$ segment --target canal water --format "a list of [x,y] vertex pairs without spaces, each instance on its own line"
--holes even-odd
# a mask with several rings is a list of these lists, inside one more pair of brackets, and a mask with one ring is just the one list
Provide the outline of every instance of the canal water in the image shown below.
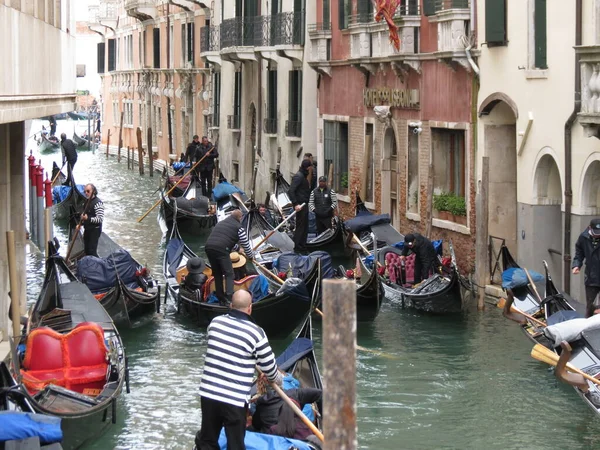
[[[460,317],[434,317],[416,313],[385,303],[373,324],[359,324],[357,344],[388,353],[393,359],[359,352],[357,363],[358,417],[358,439],[360,449],[577,449],[600,448],[600,420],[583,403],[572,389],[557,382],[548,368],[529,357],[532,346],[515,324],[502,318],[500,310],[489,304],[483,314],[471,308]],[[117,449],[191,449],[200,423],[200,405],[198,390],[206,345],[206,333],[175,313],[174,305],[167,305],[166,310],[130,329],[121,330],[131,368],[131,393],[122,395],[119,403],[117,424],[93,439],[83,448],[100,450]],[[161,263],[165,245],[155,211],[140,224],[135,220],[156,201],[159,177],[139,176],[137,170],[128,172],[126,160],[81,151],[74,173],[77,183],[94,182],[106,207],[104,231],[150,268],[162,283]],[[43,280],[43,259],[32,250],[28,258],[28,301],[34,301]],[[321,358],[321,330],[318,322],[314,333],[317,356]],[[186,237],[186,242],[199,251],[206,237]],[[73,121],[58,121],[58,130],[72,134]],[[41,156],[45,167],[50,169],[53,159],[59,162],[60,154]],[[55,228],[64,253],[67,246],[65,229]],[[289,340],[271,342],[276,351],[284,348]],[[31,133],[37,131],[35,121]]]

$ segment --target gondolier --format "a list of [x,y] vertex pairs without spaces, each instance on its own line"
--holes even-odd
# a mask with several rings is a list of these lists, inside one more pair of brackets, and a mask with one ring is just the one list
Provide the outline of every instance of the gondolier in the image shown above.
[[404,259],[411,251],[416,254],[415,260],[414,283],[415,285],[426,279],[433,273],[436,272],[440,264],[433,244],[430,240],[418,233],[406,234],[404,241],[404,246],[400,259]]
[[311,193],[308,178],[310,168],[313,167],[310,159],[303,160],[299,169],[292,179],[288,194],[290,200],[294,208],[297,212],[296,217],[296,222],[293,240],[295,245],[294,252],[300,252],[306,251],[306,244],[308,233],[308,209],[299,206],[309,202]]
[[54,116],[50,116],[49,120],[50,132],[50,136],[54,136],[56,133],[57,126],[55,117]]
[[[205,251],[209,260],[215,281],[215,291],[221,305],[228,305],[231,301],[233,293],[234,281],[234,272],[230,254],[238,242],[242,246],[247,257],[253,259],[254,255],[246,233],[243,227],[241,226],[242,214],[240,210],[234,210],[230,216],[216,225],[207,240]],[[222,278],[225,277],[225,293],[223,289]]]
[[265,374],[270,381],[282,385],[282,379],[275,358],[264,330],[255,324],[251,316],[252,310],[252,297],[246,290],[240,290],[234,294],[230,313],[213,319],[208,328],[208,342],[203,374],[200,387],[202,418],[201,429],[196,435],[195,442],[197,450],[206,450],[219,449],[218,441],[221,430],[224,426],[229,449],[245,449],[244,441],[246,424],[247,401],[253,382],[255,365]]
[[586,317],[591,317],[594,313],[595,306],[594,303],[597,296],[600,292],[600,218],[591,219],[590,225],[581,234],[577,240],[575,246],[575,254],[572,265],[572,274],[579,274],[584,262],[586,266],[584,279],[586,298]]
[[72,140],[68,139],[65,133],[61,133],[61,145],[63,156],[63,166],[66,162],[68,165],[68,170],[73,170],[78,158],[76,147],[75,143]]
[[319,178],[319,186],[310,193],[309,210],[315,213],[317,229],[317,233],[320,234],[332,227],[332,218],[337,210],[337,196],[335,192],[327,186],[327,179],[324,175]]
[[81,218],[84,228],[84,251],[86,255],[98,257],[97,250],[99,239],[101,235],[104,216],[104,206],[102,201],[97,196],[98,193],[96,187],[92,184],[86,184],[84,192],[88,199],[87,206],[83,212]]
[[213,175],[215,164],[215,159],[219,156],[217,150],[212,143],[208,140],[207,136],[202,136],[202,142],[199,146],[199,152],[197,156],[197,161],[204,157],[205,157],[199,167],[202,190],[203,196],[210,198],[212,193],[213,181]]

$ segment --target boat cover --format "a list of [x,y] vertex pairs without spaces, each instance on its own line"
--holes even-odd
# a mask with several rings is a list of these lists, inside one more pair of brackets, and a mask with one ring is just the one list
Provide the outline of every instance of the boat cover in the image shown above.
[[[568,320],[548,326],[544,330],[544,334],[548,339],[552,340],[555,347],[558,347],[562,341],[572,342],[580,338],[583,332],[600,328],[600,315],[595,315],[587,319],[581,318],[572,318]],[[560,313],[556,313],[548,318],[548,324],[555,315]],[[578,313],[574,312],[580,317],[581,317]],[[572,313],[575,311],[567,311]]]
[[175,198],[176,203],[178,209],[198,215],[207,215],[209,207],[209,198],[202,196],[196,197],[198,198],[188,199],[183,197],[179,197]]
[[212,195],[214,201],[218,201],[226,198],[230,195],[235,193],[239,193],[243,194],[242,190],[226,181],[224,181],[219,183],[215,186],[213,190]]
[[[53,204],[57,204],[65,200],[68,196],[71,191],[71,186],[65,185],[55,186],[52,190],[53,200]],[[77,188],[82,195],[84,195],[85,186],[80,184],[76,184]]]
[[171,239],[168,243],[166,248],[167,262],[169,272],[171,276],[175,277],[177,269],[181,260],[183,256],[184,244],[181,239]]
[[117,272],[120,279],[126,284],[137,282],[136,272],[139,266],[136,262],[126,250],[121,249],[114,252],[105,258],[101,258],[93,256],[85,256],[77,263],[77,276],[80,281],[87,285],[92,292],[97,292],[106,290],[115,286],[117,282]]
[[269,283],[267,279],[263,274],[259,274],[252,282],[248,289],[251,294],[253,303],[261,300],[269,294]]
[[37,436],[42,444],[49,444],[63,441],[63,436],[61,426],[61,419],[56,417],[39,414],[8,411],[2,411],[0,414],[0,442],[12,440],[20,440]]
[[282,253],[274,263],[275,267],[280,271],[287,272],[291,266],[292,272],[292,276],[303,279],[309,274],[313,266],[317,260],[321,260],[321,270],[323,278],[333,278],[335,274],[332,264],[331,256],[326,251],[315,251],[306,256],[296,254],[292,252],[288,252]]
[[[246,450],[287,450],[291,449],[304,450],[311,450],[311,447],[306,443],[300,440],[290,439],[280,436],[265,434],[247,431],[244,438]],[[219,446],[221,450],[227,450],[227,441],[224,428],[222,428],[219,440]]]
[[190,168],[192,166],[188,163],[184,162],[174,162],[172,165],[173,169],[177,171],[184,167]]
[[[511,289],[528,285],[529,281],[526,273],[524,269],[517,267],[512,267],[505,270],[502,274],[502,288],[507,289]],[[534,283],[540,282],[545,280],[545,277],[538,273],[529,269],[528,271],[531,278]]]
[[404,241],[404,235],[400,234],[390,223],[383,223],[371,226],[371,230],[375,235],[378,241],[382,241],[389,245],[394,245]]
[[303,280],[298,278],[288,278],[277,292],[276,294],[277,296],[286,295],[291,295],[304,300],[310,301],[310,295],[306,286]]
[[360,214],[353,218],[344,222],[347,228],[349,228],[353,233],[357,234],[363,231],[369,230],[372,226],[382,224],[387,224],[391,223],[391,220],[389,214],[374,215],[364,213],[366,214]]
[[308,354],[313,350],[313,341],[307,338],[300,337],[295,339],[286,349],[286,350],[277,357],[276,361],[279,368],[284,371],[290,370],[296,362]]

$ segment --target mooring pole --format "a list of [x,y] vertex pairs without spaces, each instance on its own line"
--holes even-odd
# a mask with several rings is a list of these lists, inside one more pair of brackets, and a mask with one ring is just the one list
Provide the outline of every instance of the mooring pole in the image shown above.
[[43,192],[44,188],[43,179],[43,169],[42,164],[40,159],[39,164],[36,171],[36,175],[37,213],[37,244],[39,249],[43,252],[45,248],[44,223],[44,201]]
[[144,170],[143,149],[142,136],[142,132],[140,127],[137,127],[136,133],[138,149],[138,155],[139,173],[140,175],[144,175]]
[[13,338],[17,339],[20,335],[20,288],[17,275],[16,248],[15,243],[14,230],[6,231],[7,252],[9,273],[11,306],[11,316],[13,331]]
[[109,128],[107,135],[106,153],[106,159],[108,159],[109,155],[110,138],[111,134],[111,130]]
[[48,242],[53,239],[53,219],[52,210],[53,206],[52,189],[52,181],[48,178],[48,174],[46,172],[46,179],[44,183],[45,208],[44,212],[45,244],[46,256],[49,257],[49,247]]
[[35,159],[32,154],[32,152],[30,149],[30,156],[28,157],[29,167],[29,224],[30,240],[35,243],[34,237],[36,233],[36,225],[35,221],[36,209],[36,198],[35,175],[35,167],[36,169]]
[[153,177],[154,168],[153,165],[154,158],[153,154],[152,129],[148,127],[147,134],[147,144],[149,163],[149,177]]
[[485,288],[486,284],[490,283],[489,276],[489,231],[488,227],[489,221],[489,200],[488,196],[489,186],[489,156],[482,156],[482,176],[477,194],[477,210],[476,243],[477,241],[476,254],[477,280],[478,286],[478,310],[483,310],[485,305]]

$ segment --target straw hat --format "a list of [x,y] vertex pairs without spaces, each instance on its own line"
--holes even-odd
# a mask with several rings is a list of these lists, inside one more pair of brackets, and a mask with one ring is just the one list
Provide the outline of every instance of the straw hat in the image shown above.
[[231,252],[230,254],[230,258],[232,263],[232,267],[235,269],[245,266],[246,262],[246,258],[242,255],[237,252]]

